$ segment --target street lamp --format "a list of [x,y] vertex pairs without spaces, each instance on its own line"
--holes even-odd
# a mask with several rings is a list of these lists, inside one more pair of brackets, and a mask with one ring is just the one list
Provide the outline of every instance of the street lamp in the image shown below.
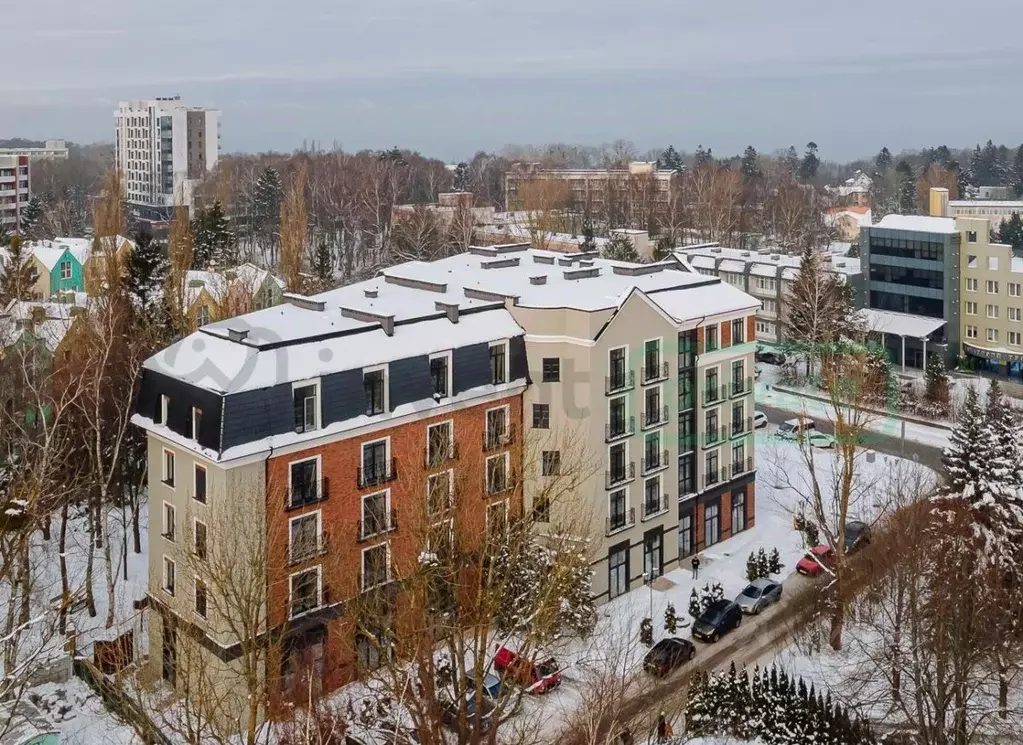
[[652,624],[653,616],[652,584],[655,577],[652,571],[645,571],[643,575],[644,583],[648,585],[649,591],[650,608],[649,617]]

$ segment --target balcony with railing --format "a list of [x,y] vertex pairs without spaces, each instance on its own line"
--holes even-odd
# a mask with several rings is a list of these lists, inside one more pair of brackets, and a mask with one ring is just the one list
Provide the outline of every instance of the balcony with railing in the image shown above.
[[727,479],[727,475],[723,472],[728,470],[724,467],[716,469],[706,472],[703,476],[703,489],[705,490]]
[[308,482],[292,483],[289,487],[285,509],[296,509],[325,500],[329,493],[329,482],[328,478],[324,478]]
[[678,449],[680,455],[686,453],[693,451],[696,447],[697,443],[697,437],[694,433],[678,437]]
[[667,405],[660,407],[655,407],[644,411],[641,420],[642,429],[648,429],[665,425],[668,421],[669,414]]
[[635,463],[630,461],[626,463],[621,467],[609,469],[605,472],[606,482],[606,488],[610,489],[635,479]]
[[635,433],[635,418],[630,416],[617,419],[605,425],[605,441],[610,442],[619,439],[631,436]]
[[669,495],[665,494],[661,494],[653,497],[648,496],[644,498],[642,520],[647,520],[667,512],[669,508]]
[[507,425],[503,430],[493,429],[489,429],[484,432],[484,438],[483,447],[484,451],[490,451],[500,449],[511,445],[514,441],[515,431],[514,427]]
[[368,515],[362,520],[358,520],[357,533],[357,542],[363,542],[375,537],[397,530],[398,524],[395,510],[392,509],[375,515]]
[[731,430],[731,437],[734,438],[742,436],[748,433],[752,432],[752,418],[748,418],[742,419],[733,419]]
[[667,362],[650,365],[644,365],[642,371],[642,381],[644,385],[652,384],[667,380],[669,373],[669,366]]
[[707,405],[722,401],[728,396],[728,389],[726,385],[716,385],[705,388],[703,397],[704,405]]
[[702,447],[707,448],[725,442],[728,438],[728,428],[723,426],[708,429],[703,433],[702,440]]
[[733,460],[731,467],[731,477],[734,478],[743,474],[748,473],[754,470],[753,459],[751,456],[744,459]]
[[437,468],[445,464],[458,458],[458,445],[453,441],[448,441],[434,444],[424,449],[424,462],[427,469]]
[[633,527],[635,524],[635,508],[628,508],[625,512],[613,515],[606,519],[606,529],[605,534],[609,536],[620,531]]
[[396,459],[392,459],[385,461],[376,462],[364,465],[358,469],[358,488],[363,489],[392,481],[397,478],[397,474]]
[[744,379],[740,378],[732,380],[731,387],[731,396],[734,397],[742,396],[752,392],[753,388],[752,377],[747,377]]
[[641,460],[641,472],[645,475],[667,467],[669,464],[669,454],[667,450],[659,451],[649,452]]
[[635,373],[631,370],[626,370],[605,377],[605,391],[606,395],[611,395],[628,391],[635,387]]

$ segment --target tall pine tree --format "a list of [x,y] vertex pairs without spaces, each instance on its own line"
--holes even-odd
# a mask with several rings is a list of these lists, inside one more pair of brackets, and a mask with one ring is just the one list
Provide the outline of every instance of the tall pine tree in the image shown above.
[[810,182],[816,178],[820,164],[820,160],[817,154],[818,148],[817,143],[810,141],[806,147],[806,151],[798,169],[798,176],[801,181],[806,182]]
[[669,170],[681,173],[685,167],[681,156],[673,146],[669,145],[662,153],[660,157],[660,166],[662,169]]
[[998,230],[998,241],[1001,243],[1011,245],[1014,251],[1023,251],[1023,220],[1018,213],[1012,213],[1009,219],[1002,222]]
[[152,233],[146,228],[140,228],[134,237],[135,247],[128,257],[127,291],[137,308],[144,311],[150,307],[153,300],[159,295],[166,280],[168,263],[163,250],[154,240]]
[[29,240],[37,240],[42,237],[40,233],[43,214],[43,205],[42,201],[38,195],[33,195],[21,214],[20,229],[22,234]]
[[912,167],[906,160],[900,160],[896,167],[896,188],[900,214],[912,214],[917,208],[917,179]]
[[234,236],[227,217],[224,213],[221,203],[217,199],[210,207],[202,209],[193,222],[192,227],[194,242],[194,255],[193,268],[204,270],[211,267],[221,270],[235,266],[237,261]]

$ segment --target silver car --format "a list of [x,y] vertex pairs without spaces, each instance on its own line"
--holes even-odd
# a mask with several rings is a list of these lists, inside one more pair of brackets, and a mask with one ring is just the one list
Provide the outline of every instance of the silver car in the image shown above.
[[744,613],[754,615],[758,614],[768,606],[779,601],[782,593],[782,585],[778,582],[770,579],[763,578],[752,581],[735,600],[736,603]]

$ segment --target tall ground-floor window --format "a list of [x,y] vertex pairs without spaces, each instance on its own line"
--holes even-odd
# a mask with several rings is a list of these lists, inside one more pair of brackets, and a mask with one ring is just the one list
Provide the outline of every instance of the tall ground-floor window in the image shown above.
[[704,536],[705,546],[710,546],[715,544],[720,541],[720,506],[717,502],[713,504],[706,504],[704,512],[704,520],[705,524],[704,531]]
[[609,552],[609,598],[613,599],[627,592],[629,587],[628,566],[629,544],[625,542],[611,548]]

